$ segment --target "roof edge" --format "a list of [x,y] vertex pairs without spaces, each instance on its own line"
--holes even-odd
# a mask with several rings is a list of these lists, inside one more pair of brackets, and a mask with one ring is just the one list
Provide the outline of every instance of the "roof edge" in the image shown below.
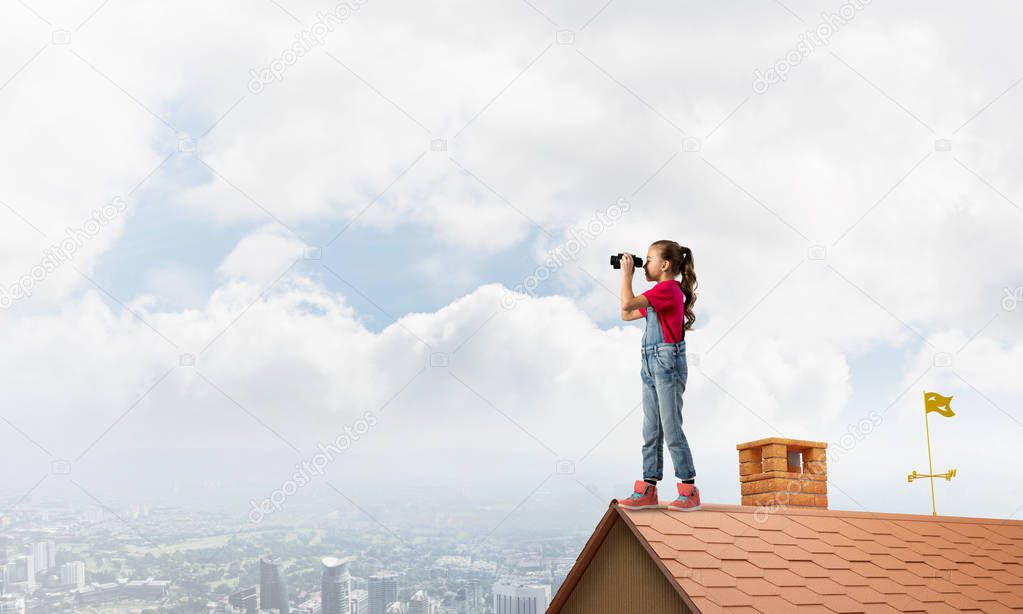
[[583,548],[565,579],[554,596],[547,610],[547,614],[556,614],[561,611],[571,594],[618,518],[614,510],[617,500],[613,498],[607,510]]
[[686,606],[694,614],[702,614],[700,610],[669,571],[629,517],[620,507],[617,499],[611,499],[607,510],[581,552],[572,568],[549,605],[546,614],[558,614],[564,606],[613,526],[619,519],[623,521],[633,535],[648,554],[671,586],[675,589]]

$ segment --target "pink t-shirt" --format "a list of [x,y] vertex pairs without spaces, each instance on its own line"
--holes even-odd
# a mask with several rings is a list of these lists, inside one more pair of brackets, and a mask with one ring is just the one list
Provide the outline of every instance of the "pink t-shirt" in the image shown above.
[[[656,312],[661,325],[664,342],[674,343],[682,340],[684,321],[684,306],[685,298],[678,280],[667,280],[658,283],[646,291],[642,293],[647,299]],[[641,316],[646,317],[646,308],[640,308]]]

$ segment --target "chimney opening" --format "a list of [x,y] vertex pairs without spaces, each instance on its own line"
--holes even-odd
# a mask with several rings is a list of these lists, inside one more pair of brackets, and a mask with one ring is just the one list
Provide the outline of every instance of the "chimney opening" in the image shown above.
[[800,450],[788,450],[788,472],[801,473],[802,471],[802,455]]

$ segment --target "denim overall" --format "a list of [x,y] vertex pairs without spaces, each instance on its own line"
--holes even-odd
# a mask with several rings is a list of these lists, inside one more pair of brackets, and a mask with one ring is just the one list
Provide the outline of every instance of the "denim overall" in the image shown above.
[[644,414],[643,427],[643,475],[645,479],[661,480],[663,467],[663,445],[666,441],[672,459],[675,475],[680,480],[695,479],[695,470],[692,455],[682,428],[683,393],[686,386],[688,371],[685,339],[675,343],[665,342],[659,318],[651,305],[646,310],[646,326],[642,341],[642,362],[641,377],[643,385],[642,402]]

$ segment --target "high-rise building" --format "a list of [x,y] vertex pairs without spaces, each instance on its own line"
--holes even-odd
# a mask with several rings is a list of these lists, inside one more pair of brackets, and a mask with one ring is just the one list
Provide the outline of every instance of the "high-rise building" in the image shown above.
[[369,598],[367,589],[355,589],[351,591],[350,602],[350,614],[368,614],[369,610],[368,603]]
[[369,614],[386,614],[387,609],[390,604],[397,601],[397,574],[392,572],[381,572],[369,576],[368,581],[369,605]]
[[539,584],[525,583],[514,580],[498,581],[493,586],[493,606],[494,614],[543,614],[549,607],[551,596],[551,588],[549,584]]
[[409,599],[407,613],[410,614],[433,614],[432,604],[426,591],[421,589],[416,591]]
[[466,614],[483,614],[483,586],[479,579],[475,578],[470,581],[466,588]]
[[9,570],[13,568],[13,572],[8,572],[9,580],[11,583],[18,582],[24,582],[28,590],[33,590],[35,585],[35,569],[34,564],[35,560],[33,556],[22,555],[14,558],[13,562],[8,564]]
[[228,598],[228,604],[247,614],[253,614],[257,613],[259,608],[258,599],[258,590],[256,586],[240,589],[230,594]]
[[347,562],[334,557],[326,557],[322,559],[321,596],[321,608],[322,614],[350,614],[350,605],[351,581]]
[[41,541],[33,544],[31,548],[34,561],[34,566],[37,573],[50,569],[56,566],[56,550],[54,541]]
[[0,614],[24,614],[26,613],[24,598],[19,596],[11,595],[0,595]]
[[71,561],[63,564],[60,569],[60,583],[66,587],[81,588],[85,587],[85,566],[83,561]]
[[470,602],[472,607],[471,614],[482,614],[485,606],[484,593],[484,587],[482,581],[475,577],[471,582],[469,588]]
[[264,610],[275,610],[280,614],[290,614],[288,602],[287,586],[285,581],[281,562],[279,558],[272,555],[266,555],[260,558],[260,594],[259,607]]

